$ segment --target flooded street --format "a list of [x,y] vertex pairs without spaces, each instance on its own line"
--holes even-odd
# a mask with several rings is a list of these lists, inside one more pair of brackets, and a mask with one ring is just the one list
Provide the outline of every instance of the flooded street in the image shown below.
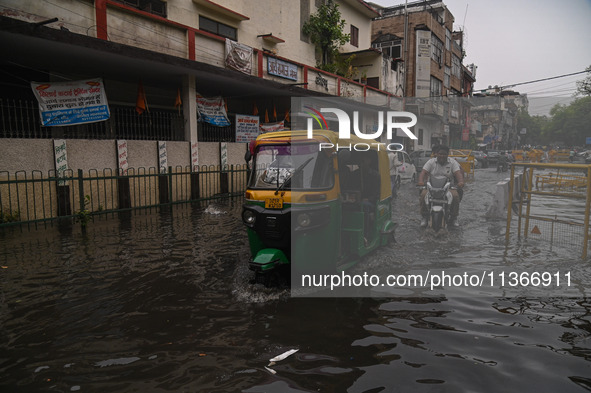
[[[591,300],[581,296],[542,296],[530,297],[492,296],[484,290],[464,289],[460,296],[448,297],[443,295],[354,298],[292,298],[288,290],[252,285],[247,265],[248,243],[240,217],[240,199],[201,206],[176,206],[170,211],[136,212],[129,217],[96,219],[83,234],[77,224],[69,229],[6,230],[0,234],[0,390],[7,392],[392,392],[486,392],[513,391],[568,392],[591,391]],[[505,221],[485,218],[498,182],[508,176],[491,169],[476,170],[475,178],[468,181],[460,214],[461,230],[435,237],[419,228],[417,192],[413,184],[404,183],[394,204],[398,224],[396,243],[378,251],[352,271],[386,264],[387,268],[466,267],[481,270],[501,265],[522,269],[572,271],[576,285],[585,286],[591,279],[591,265],[568,247],[513,240],[505,245]],[[299,351],[269,367],[269,359],[292,349]]]

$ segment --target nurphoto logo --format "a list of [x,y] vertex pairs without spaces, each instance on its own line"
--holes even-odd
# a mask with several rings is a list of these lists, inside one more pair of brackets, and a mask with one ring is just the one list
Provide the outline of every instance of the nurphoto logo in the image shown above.
[[[413,126],[417,123],[417,119],[416,115],[410,112],[390,111],[385,112],[381,111],[377,111],[377,117],[378,123],[376,131],[372,133],[362,133],[359,126],[359,111],[353,111],[353,130],[355,135],[361,139],[368,140],[376,140],[380,138],[384,130],[384,121],[386,124],[386,138],[391,141],[393,134],[393,130],[398,129],[402,130],[411,139],[418,139],[409,128]],[[309,106],[304,107],[312,112],[305,112],[312,117],[307,118],[307,136],[310,140],[313,136],[314,119],[321,129],[328,129],[328,124],[323,113],[331,113],[337,116],[338,124],[339,139],[351,139],[351,121],[349,116],[344,110],[336,108],[321,108],[320,111]],[[336,145],[337,150],[343,149],[361,151],[367,151],[372,143],[354,143],[347,145]],[[403,150],[403,145],[399,143],[391,143],[385,146],[388,151],[399,151]],[[335,148],[334,144],[330,143],[320,143],[319,146],[320,151],[324,148],[329,149]],[[411,120],[404,122],[400,122],[399,118],[407,118]]]

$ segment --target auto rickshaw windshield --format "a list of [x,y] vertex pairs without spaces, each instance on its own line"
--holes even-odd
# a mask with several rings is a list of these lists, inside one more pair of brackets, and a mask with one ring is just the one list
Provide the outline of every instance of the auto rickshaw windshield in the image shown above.
[[260,145],[255,153],[254,166],[254,172],[250,179],[249,187],[255,189],[308,190],[331,189],[334,184],[334,175],[332,155],[328,152],[319,150],[318,143],[298,143],[296,144],[279,144],[275,145],[267,144]]

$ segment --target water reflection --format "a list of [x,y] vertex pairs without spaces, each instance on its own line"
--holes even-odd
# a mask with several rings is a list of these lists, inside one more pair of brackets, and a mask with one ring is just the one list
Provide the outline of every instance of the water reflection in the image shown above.
[[[84,234],[78,226],[27,232],[9,231],[0,236],[0,323],[3,328],[0,337],[0,386],[2,391],[52,391],[123,392],[135,391],[250,392],[507,391],[574,391],[591,388],[588,369],[591,352],[591,303],[585,298],[545,297],[486,297],[466,288],[458,296],[388,297],[348,299],[291,298],[288,291],[252,285],[246,262],[248,250],[246,235],[240,222],[240,201],[183,207],[93,221]],[[415,191],[409,184],[396,202],[399,218],[398,243],[373,255],[363,266],[422,269],[435,263],[440,267],[506,265],[571,269],[584,286],[590,276],[588,266],[559,248],[552,250],[525,242],[505,246],[503,222],[483,219],[486,207],[477,201],[488,201],[497,175],[484,173],[478,181],[490,180],[490,186],[468,188],[461,212],[462,230],[445,238],[435,238],[419,230]],[[300,351],[268,368],[270,359],[292,348]]]

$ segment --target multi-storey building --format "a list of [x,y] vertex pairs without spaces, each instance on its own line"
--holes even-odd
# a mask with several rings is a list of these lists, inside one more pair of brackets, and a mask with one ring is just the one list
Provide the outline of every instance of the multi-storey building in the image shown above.
[[459,98],[469,95],[474,78],[462,64],[463,54],[463,35],[461,31],[453,31],[454,17],[441,0],[422,0],[381,9],[381,16],[375,19],[372,28],[372,45],[388,54],[398,66],[406,69],[402,88],[407,110],[417,113],[419,120],[415,129],[420,139],[410,148],[419,149],[428,149],[436,143],[446,143],[459,146],[465,142],[465,130],[469,130],[469,105]]
[[529,106],[527,95],[523,95],[513,91],[506,90],[485,94],[479,93],[475,95],[474,105],[471,110],[473,122],[478,125],[479,132],[476,136],[483,146],[496,149],[513,149],[518,147],[522,142],[523,134],[520,134],[521,130],[517,130],[517,116],[520,109],[527,111]]

